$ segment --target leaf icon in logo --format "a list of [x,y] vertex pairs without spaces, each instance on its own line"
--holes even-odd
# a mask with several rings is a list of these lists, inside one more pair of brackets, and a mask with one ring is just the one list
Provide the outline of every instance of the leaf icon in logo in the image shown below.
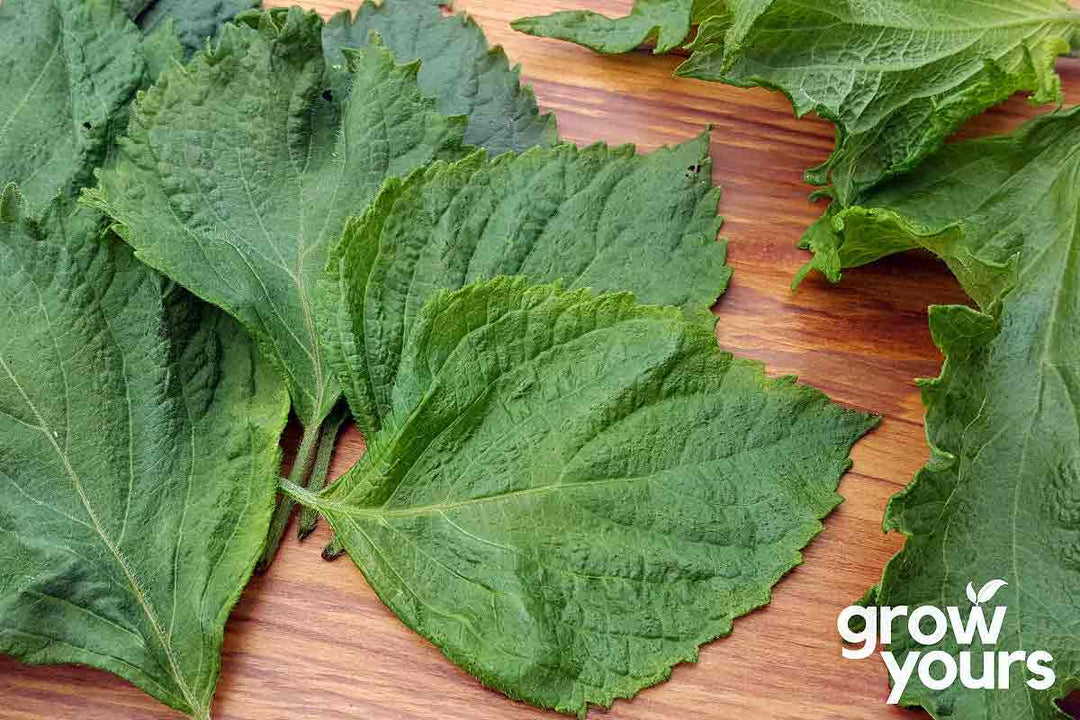
[[979,603],[984,603],[990,601],[999,590],[1008,584],[1006,581],[999,579],[994,579],[985,584],[978,594],[978,599]]
[[1005,580],[995,579],[986,583],[976,594],[972,585],[969,581],[966,592],[968,598],[974,605],[979,605],[990,601],[1000,589],[1008,584]]

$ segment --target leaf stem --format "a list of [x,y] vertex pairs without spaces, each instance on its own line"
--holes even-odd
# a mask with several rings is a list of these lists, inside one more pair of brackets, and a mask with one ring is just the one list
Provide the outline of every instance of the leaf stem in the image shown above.
[[[341,400],[323,423],[313,470],[306,484],[307,491],[317,495],[326,485],[337,436],[349,414],[347,405]],[[297,527],[298,539],[303,540],[315,530],[319,516],[317,510],[309,505],[303,505]]]
[[279,491],[285,496],[305,507],[318,507],[319,503],[317,495],[286,478],[279,478]]
[[341,541],[339,536],[335,535],[325,547],[322,553],[322,559],[325,561],[330,562],[335,560],[342,555],[345,551],[344,545]]
[[[265,572],[274,559],[296,505],[296,501],[286,493],[281,499],[272,517],[269,532],[257,568],[257,572]],[[316,457],[322,433],[322,425],[315,425],[305,428],[301,443],[287,481],[293,485],[302,486],[306,480]]]
[[[325,508],[324,502],[318,494],[296,484],[285,478],[279,478],[279,491],[304,507],[320,512]],[[335,559],[346,551],[339,536],[335,535],[324,550],[322,556],[324,560],[331,561]]]

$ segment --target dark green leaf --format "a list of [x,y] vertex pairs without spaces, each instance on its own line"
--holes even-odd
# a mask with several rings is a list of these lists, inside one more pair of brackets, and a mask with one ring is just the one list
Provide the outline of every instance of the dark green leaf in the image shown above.
[[629,294],[599,296],[503,278],[432,297],[415,319],[392,394],[393,412],[359,464],[320,496],[289,487],[296,498],[320,510],[381,598],[409,625],[483,682],[521,700],[579,715],[667,679],[674,664],[696,660],[699,646],[730,632],[733,619],[769,602],[771,586],[800,561],[800,549],[822,529],[820,521],[841,500],[835,491],[852,443],[875,423],[871,417],[833,406],[823,394],[787,379],[768,380],[759,365],[720,351],[708,326],[687,321],[678,309],[637,305]]
[[631,290],[646,302],[687,307],[688,312],[713,320],[708,310],[725,288],[731,273],[725,262],[725,245],[715,240],[722,220],[715,214],[720,191],[712,185],[708,133],[680,146],[639,157],[631,145],[613,149],[601,144],[582,149],[567,145],[488,160],[482,152],[454,164],[438,163],[403,180],[391,180],[362,217],[350,222],[329,263],[330,275],[320,289],[319,320],[325,346],[362,430],[376,430],[387,415],[405,341],[421,307],[437,291],[500,275],[524,275],[537,282],[564,279],[569,287],[590,287],[599,291]]
[[122,132],[128,104],[144,79],[145,67],[138,31],[111,0],[8,0],[0,4],[0,75],[3,79],[3,90],[0,94],[0,183],[17,182],[34,212],[42,211],[56,196],[74,197],[82,186],[92,181],[92,170],[106,161],[116,136]]
[[520,84],[518,68],[511,68],[502,47],[490,49],[481,28],[465,14],[444,17],[438,0],[384,0],[378,5],[365,0],[351,19],[348,12],[339,13],[328,22],[323,35],[327,57],[332,64],[344,64],[343,48],[366,46],[373,32],[377,33],[399,62],[422,61],[418,80],[422,93],[436,98],[439,111],[445,115],[469,115],[466,142],[485,148],[494,156],[510,149],[519,152],[537,145],[550,145],[558,139],[554,115],[540,115],[531,88]]
[[215,49],[197,55],[188,66],[172,68],[137,103],[118,164],[99,173],[100,187],[86,198],[119,222],[118,230],[142,260],[236,317],[285,376],[297,411],[306,427],[316,428],[341,394],[316,335],[314,312],[316,280],[325,267],[327,247],[338,240],[347,215],[362,212],[386,178],[404,174],[435,159],[460,157],[466,118],[440,116],[416,85],[417,64],[398,66],[382,46],[349,53],[349,73],[331,88],[324,60],[319,16],[294,9],[244,15],[241,25],[226,25]]
[[0,197],[0,495],[0,651],[31,663],[77,663],[101,668],[125,678],[168,705],[205,720],[217,680],[225,621],[250,575],[263,542],[275,498],[275,477],[281,460],[277,442],[289,412],[287,394],[271,368],[260,362],[246,336],[231,319],[198,302],[136,261],[124,244],[103,235],[104,222],[91,212],[65,216],[57,206],[42,221],[26,218],[22,199],[11,186]]
[[118,0],[120,7],[132,18],[137,18],[139,14],[145,10],[153,4],[156,0]]

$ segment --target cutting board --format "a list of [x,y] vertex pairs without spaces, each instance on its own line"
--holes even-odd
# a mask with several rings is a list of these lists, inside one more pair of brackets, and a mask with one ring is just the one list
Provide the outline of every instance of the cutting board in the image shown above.
[[[968,301],[945,268],[927,255],[912,253],[849,272],[838,287],[812,276],[796,294],[789,289],[791,278],[808,256],[794,247],[802,231],[823,209],[809,202],[802,172],[826,159],[833,144],[832,126],[817,119],[796,120],[786,99],[778,94],[670,77],[679,59],[644,52],[606,58],[569,44],[527,37],[509,29],[511,19],[581,6],[617,15],[629,10],[631,0],[459,0],[455,8],[473,14],[493,44],[501,44],[533,85],[541,108],[556,113],[563,138],[578,143],[635,143],[641,152],[690,139],[711,123],[715,181],[725,190],[721,206],[735,279],[717,307],[719,343],[736,354],[763,361],[772,375],[795,374],[843,404],[884,415],[882,425],[854,448],[854,466],[839,486],[847,501],[827,520],[825,530],[804,553],[805,562],[776,587],[771,605],[736,622],[731,636],[702,648],[700,661],[675,668],[670,681],[615,705],[607,716],[621,720],[656,720],[664,718],[807,720],[897,720],[928,715],[886,706],[886,672],[879,660],[843,661],[836,629],[836,615],[879,579],[884,563],[902,546],[902,538],[880,532],[884,505],[927,459],[922,406],[914,378],[936,375],[942,360],[928,333],[927,305]],[[504,698],[458,669],[383,606],[348,559],[326,564],[319,556],[328,535],[324,525],[302,545],[291,532],[270,572],[252,581],[228,625],[215,720],[365,719],[516,720],[560,717]],[[153,720],[180,717],[118,679],[99,671],[73,667],[33,668],[0,657],[0,719]],[[1006,131],[1040,112],[1017,97],[965,127],[963,137]],[[363,453],[363,437],[352,427],[341,436],[332,469],[336,477]],[[1080,103],[1080,59],[1058,62],[1069,103]],[[355,1],[327,0],[300,3],[327,14],[356,7]]]

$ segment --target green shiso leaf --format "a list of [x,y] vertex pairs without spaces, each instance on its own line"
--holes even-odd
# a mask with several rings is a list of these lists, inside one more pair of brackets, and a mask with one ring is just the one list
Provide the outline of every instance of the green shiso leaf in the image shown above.
[[663,54],[681,46],[689,35],[692,27],[713,16],[726,14],[726,2],[722,0],[635,0],[630,15],[614,19],[591,11],[562,11],[546,16],[522,18],[511,23],[513,28],[527,34],[570,41],[602,53],[617,54],[631,51],[650,40],[655,40],[654,54]]
[[967,120],[1017,92],[1028,91],[1034,103],[1061,102],[1060,80],[1054,71],[1055,57],[1069,52],[1070,42],[1080,35],[1080,17],[1065,0],[1035,0],[1023,3],[986,3],[979,0],[912,0],[866,3],[849,0],[723,0],[690,4],[689,0],[638,0],[630,16],[615,21],[582,11],[515,21],[514,28],[532,34],[567,39],[607,52],[626,52],[658,33],[658,53],[681,45],[692,24],[700,26],[689,48],[692,56],[678,68],[678,75],[747,87],[758,86],[779,90],[790,98],[798,116],[813,112],[837,124],[836,148],[827,162],[807,173],[807,180],[816,185],[833,184],[836,198],[846,205],[857,201],[860,193],[887,178],[910,170]]
[[821,530],[821,519],[838,504],[837,480],[850,465],[849,446],[877,421],[866,414],[840,409],[819,392],[786,379],[769,380],[759,365],[721,352],[708,325],[687,321],[680,309],[636,304],[631,294],[606,295],[502,278],[434,295],[415,317],[392,393],[393,410],[359,464],[319,496],[288,486],[294,498],[319,510],[380,597],[410,626],[486,685],[533,704],[579,715],[667,679],[674,664],[696,660],[699,646],[730,632],[733,619],[769,602],[771,587],[801,560],[800,549]]
[[341,393],[317,337],[314,316],[316,284],[325,267],[328,247],[339,238],[347,216],[363,211],[386,178],[405,174],[437,158],[461,157],[466,118],[441,116],[416,85],[417,64],[396,65],[386,49],[378,45],[348,53],[349,71],[336,76],[326,71],[322,42],[323,23],[316,14],[293,9],[243,15],[240,25],[226,25],[215,48],[196,55],[188,66],[171,68],[136,104],[129,133],[116,166],[100,171],[98,189],[85,195],[88,201],[117,220],[119,234],[136,249],[137,257],[238,319],[286,379],[298,415],[306,428],[317,428]]
[[465,138],[469,144],[486,148],[493,156],[509,150],[520,152],[537,145],[552,145],[558,138],[555,117],[549,114],[540,115],[531,87],[520,85],[519,68],[511,67],[502,47],[490,48],[481,28],[468,15],[460,14],[444,17],[441,0],[385,0],[377,5],[369,1],[362,2],[353,18],[347,11],[337,14],[325,25],[323,40],[329,62],[336,65],[345,64],[343,48],[366,46],[374,31],[400,62],[422,61],[417,80],[423,93],[436,99],[439,112],[448,115],[467,115],[469,120]]
[[1012,134],[945,146],[913,174],[884,185],[867,198],[866,205],[842,211],[821,235],[815,266],[843,267],[907,248],[924,247],[942,256],[983,311],[957,306],[931,307],[931,331],[947,359],[939,378],[922,383],[932,460],[888,506],[884,526],[909,535],[904,548],[887,566],[875,601],[882,605],[965,605],[965,584],[1004,578],[1009,584],[999,591],[994,601],[1009,608],[998,645],[958,647],[951,636],[934,647],[918,647],[905,633],[894,639],[894,652],[943,650],[949,654],[1046,650],[1053,655],[1057,683],[1045,692],[1030,689],[1015,675],[1008,691],[930,690],[913,678],[901,701],[956,720],[1046,720],[1063,717],[1054,702],[1076,685],[1080,668],[1075,651],[1078,616],[1072,593],[1080,579],[1080,287],[1080,107],[1037,118]]
[[13,185],[0,198],[0,513],[0,652],[31,663],[78,663],[118,674],[163,702],[200,720],[206,720],[217,679],[225,621],[252,571],[266,535],[276,491],[274,480],[280,461],[279,438],[287,418],[288,397],[273,369],[261,362],[242,330],[222,313],[199,302],[135,260],[126,246],[106,234],[104,221],[88,211],[69,214],[57,203],[40,220],[31,217]]
[[762,86],[785,92],[799,117],[812,111],[837,124],[836,149],[825,164],[808,173],[808,181],[818,185],[832,181],[836,198],[845,206],[857,200],[859,194],[884,179],[908,171],[942,144],[963,122],[1020,91],[1030,91],[1033,103],[1061,102],[1060,80],[1054,70],[1055,57],[1069,51],[1069,39],[1080,27],[1080,16],[1063,0],[989,4],[976,0],[911,0],[860,4],[847,0],[738,0],[729,3],[732,18],[718,17],[703,24],[692,46],[693,56],[677,70],[679,75],[743,86]]
[[582,149],[567,145],[488,160],[482,152],[453,164],[437,163],[403,180],[391,180],[363,216],[350,222],[330,258],[329,275],[320,288],[320,328],[331,365],[336,369],[358,423],[365,432],[378,429],[389,411],[391,392],[402,361],[403,346],[421,308],[434,293],[501,275],[523,275],[538,283],[563,279],[569,288],[590,287],[601,292],[629,290],[646,302],[679,306],[712,324],[709,308],[724,290],[732,272],[726,265],[726,245],[715,240],[722,220],[715,215],[720,191],[712,185],[708,133],[694,140],[647,155],[635,155],[633,146],[610,148],[601,144]]
[[1055,204],[1050,185],[1073,167],[1080,134],[1080,106],[1038,117],[1013,133],[946,145],[920,166],[918,172],[896,178],[867,194],[858,205],[831,212],[812,229],[805,247],[815,254],[803,272],[819,271],[833,282],[840,282],[843,269],[857,267],[895,253],[923,247],[935,253],[947,263],[970,296],[986,310],[1012,282],[1007,267],[1018,254],[1035,254],[1031,244],[1053,246],[1068,227],[1061,214],[1069,209],[1067,194]]
[[17,183],[33,211],[41,213],[56,196],[75,197],[81,187],[93,181],[92,169],[106,162],[116,137],[123,132],[127,106],[142,83],[146,72],[139,31],[111,0],[8,0],[0,4],[0,72],[4,85],[0,98],[0,186],[9,182]]
[[[193,32],[201,38],[215,34],[222,20],[241,5],[234,2],[143,2],[145,13],[139,18],[146,37],[113,0],[9,0],[0,4],[0,77],[6,78],[0,100],[0,183],[16,183],[34,211],[42,213],[55,197],[75,197],[81,188],[93,183],[93,169],[112,163],[116,150],[115,141],[127,128],[130,106],[138,90],[149,87],[163,70],[186,54],[183,44]],[[242,0],[245,7],[253,2]]]

